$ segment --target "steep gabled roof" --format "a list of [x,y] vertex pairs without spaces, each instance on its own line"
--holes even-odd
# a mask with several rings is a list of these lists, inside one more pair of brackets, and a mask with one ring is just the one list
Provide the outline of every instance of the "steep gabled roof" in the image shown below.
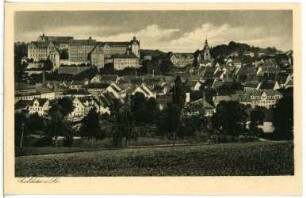
[[38,86],[40,87],[36,87],[37,92],[41,94],[48,93],[52,93],[53,92],[50,88],[42,86]]
[[30,106],[34,106],[33,105],[36,100],[37,102],[38,100],[39,106],[43,106],[48,100],[49,99],[40,98],[36,98],[32,100]]
[[264,90],[263,93],[266,93],[267,96],[273,96],[278,95],[282,96],[282,95],[279,91],[275,90],[274,90],[268,89],[270,90]]
[[85,87],[89,89],[105,89],[109,86],[111,85],[107,83],[92,83],[85,86]]
[[259,88],[260,89],[273,89],[276,83],[276,81],[269,80],[267,81],[265,80],[261,82]]

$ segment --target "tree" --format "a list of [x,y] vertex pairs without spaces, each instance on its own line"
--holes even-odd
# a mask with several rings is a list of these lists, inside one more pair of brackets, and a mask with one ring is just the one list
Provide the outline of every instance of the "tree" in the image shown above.
[[49,139],[55,138],[55,146],[57,146],[57,140],[58,136],[63,135],[65,138],[65,145],[68,146],[72,145],[73,141],[73,131],[71,122],[67,119],[67,115],[71,112],[72,112],[74,108],[71,99],[67,98],[63,98],[58,100],[51,103],[51,107],[48,112],[49,117],[48,118],[48,124],[47,133],[49,137]]
[[160,67],[160,71],[165,75],[165,74],[169,74],[172,70],[174,66],[173,67],[173,63],[168,59],[170,58],[167,57],[163,59],[159,67]]
[[58,103],[60,110],[63,116],[65,117],[75,109],[73,108],[75,108],[71,99],[72,98],[65,97],[63,98],[58,99],[57,103]]
[[159,125],[159,126],[160,131],[164,134],[165,138],[166,136],[172,134],[173,136],[173,143],[175,146],[176,137],[178,128],[179,128],[180,123],[180,119],[181,111],[178,105],[173,104],[169,103],[166,108],[165,108],[161,114]]
[[157,102],[155,98],[151,98],[147,99],[142,93],[138,92],[131,96],[131,112],[133,116],[133,118],[136,124],[145,124],[154,123],[157,119],[159,111]]
[[244,105],[243,105],[236,101],[221,101],[218,105],[216,109],[216,112],[213,117],[213,124],[214,128],[218,130],[224,135],[238,136],[244,132],[245,130],[245,123],[247,116]]
[[99,120],[99,116],[95,108],[92,108],[84,118],[82,121],[82,125],[80,130],[81,132],[81,136],[91,140],[92,144],[92,148],[93,146],[93,142],[94,138],[99,139],[104,139],[105,135],[101,129],[100,130]]
[[156,122],[159,116],[159,113],[158,104],[155,98],[149,98],[146,103],[146,122],[148,123],[152,123]]
[[25,80],[25,74],[24,70],[25,70],[28,64],[27,62],[22,62],[22,58],[27,56],[27,45],[24,43],[15,43],[14,46],[14,61],[15,81],[18,82],[24,82]]
[[294,119],[293,121],[294,116],[293,111],[293,97],[284,97],[278,101],[272,111],[273,116],[272,121],[275,128],[275,137],[278,139],[293,139],[293,127]]
[[178,106],[180,110],[184,107],[185,103],[185,99],[186,97],[184,89],[184,85],[183,84],[180,76],[177,76],[175,80],[175,83],[173,87],[172,94],[173,104],[178,105]]
[[53,64],[50,59],[48,59],[44,61],[43,68],[45,70],[52,70],[53,68]]
[[69,55],[68,50],[62,50],[60,54],[60,59],[66,59],[66,61],[69,57]]
[[26,127],[27,127],[27,118],[25,113],[15,113],[15,136],[14,134],[15,142],[15,147],[23,147],[24,142],[24,138],[26,137],[28,131]]
[[146,99],[144,95],[142,93],[138,92],[131,96],[131,113],[132,113],[136,123],[141,123],[145,121],[145,115],[144,115],[146,111]]
[[114,64],[112,63],[106,63],[104,66],[104,68],[100,70],[101,73],[108,74],[114,74],[115,73]]
[[125,142],[127,148],[128,146],[128,141],[132,139],[137,140],[138,136],[138,134],[136,130],[134,130],[134,122],[132,114],[129,107],[125,105],[126,106],[123,106],[115,112],[114,111],[114,116],[115,122],[114,129],[113,142],[115,146],[122,146],[122,141],[125,137]]
[[65,126],[63,122],[64,121],[64,117],[61,113],[60,108],[57,102],[53,102],[55,103],[51,104],[51,107],[48,112],[49,118],[48,116],[47,132],[49,139],[51,139],[55,138],[55,146],[57,146],[57,142],[58,136],[63,135],[64,133],[65,128],[63,127]]
[[265,117],[264,110],[261,108],[257,108],[259,107],[255,108],[252,112],[251,110],[250,118],[251,122],[250,123],[250,133],[254,135],[259,135],[258,126],[258,125],[263,123]]
[[36,112],[35,114],[30,114],[27,119],[26,126],[27,124],[27,130],[32,133],[35,132],[42,132],[44,130],[45,124],[44,126],[44,121],[43,117],[39,116]]
[[204,89],[205,99],[208,103],[213,104],[213,97],[217,95],[216,90],[212,89],[206,89],[205,91]]

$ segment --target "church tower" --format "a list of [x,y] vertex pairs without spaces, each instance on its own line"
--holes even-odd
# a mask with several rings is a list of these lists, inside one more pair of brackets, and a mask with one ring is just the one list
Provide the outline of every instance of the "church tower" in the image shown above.
[[207,37],[205,40],[204,46],[202,50],[200,50],[200,52],[198,56],[198,60],[197,60],[199,64],[200,67],[211,67],[213,64],[213,58],[211,54],[209,45],[208,44]]
[[212,57],[211,56],[210,50],[207,39],[206,37],[204,47],[202,51],[202,60],[205,61],[211,61]]

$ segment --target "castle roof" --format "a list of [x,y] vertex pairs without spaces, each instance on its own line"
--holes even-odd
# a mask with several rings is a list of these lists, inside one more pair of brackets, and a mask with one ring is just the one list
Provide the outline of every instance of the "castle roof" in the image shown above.
[[123,59],[121,58],[125,59],[134,58],[139,58],[133,53],[127,53],[123,54],[115,54],[111,57],[115,58],[113,59],[120,58]]
[[37,39],[37,41],[51,41],[61,43],[67,43],[74,38],[71,36],[45,36],[44,34],[40,36]]
[[98,45],[102,46],[106,45],[113,46],[118,46],[116,47],[121,46],[129,46],[130,44],[130,42],[126,42],[122,41],[124,42],[97,42]]

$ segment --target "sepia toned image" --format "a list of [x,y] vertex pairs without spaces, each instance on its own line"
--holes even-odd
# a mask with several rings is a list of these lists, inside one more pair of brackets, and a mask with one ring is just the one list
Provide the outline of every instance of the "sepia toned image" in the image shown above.
[[9,157],[12,161],[10,174],[19,184],[50,183],[55,184],[70,178],[101,179],[105,182],[118,178],[157,178],[204,179],[231,176],[248,179],[259,175],[258,180],[285,176],[288,180],[288,188],[300,173],[300,134],[297,115],[296,76],[300,52],[298,47],[294,20],[295,10],[291,7],[256,9],[219,9],[215,7],[208,9],[184,8],[173,9],[160,6],[153,9],[140,7],[132,10],[107,8],[81,9],[74,7],[67,9],[18,9],[10,14],[11,26],[10,44],[12,62],[10,72],[10,106],[11,124]]

